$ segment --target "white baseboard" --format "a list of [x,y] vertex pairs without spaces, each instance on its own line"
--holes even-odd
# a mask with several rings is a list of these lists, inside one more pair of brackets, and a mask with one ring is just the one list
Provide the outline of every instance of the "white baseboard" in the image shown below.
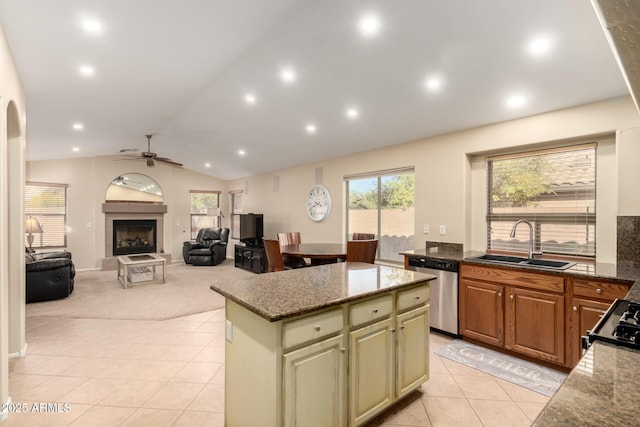
[[76,272],[93,271],[101,271],[101,268],[97,268],[96,267],[92,268],[88,268],[76,269]]
[[18,352],[14,353],[10,353],[8,356],[9,359],[16,358],[26,357],[27,351],[28,343],[25,343],[22,349]]
[[4,408],[5,409],[0,412],[0,422],[5,421],[3,420],[7,419],[9,413],[8,410],[9,407],[12,402],[12,400],[10,396],[7,399],[6,405],[5,403],[3,406]]

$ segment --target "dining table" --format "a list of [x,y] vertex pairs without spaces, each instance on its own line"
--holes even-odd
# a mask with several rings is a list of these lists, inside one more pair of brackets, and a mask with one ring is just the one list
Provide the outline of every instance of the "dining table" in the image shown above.
[[342,243],[302,243],[298,244],[281,245],[281,254],[294,257],[308,258],[312,266],[333,263],[346,259],[347,245]]

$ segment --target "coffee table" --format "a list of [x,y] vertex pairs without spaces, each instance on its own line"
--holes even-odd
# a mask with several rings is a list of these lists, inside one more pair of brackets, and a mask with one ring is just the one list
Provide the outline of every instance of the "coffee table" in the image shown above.
[[[130,269],[137,269],[142,272],[146,268],[144,267],[151,268],[150,278],[137,281],[134,283],[140,283],[159,282],[166,283],[166,259],[163,257],[155,253],[148,253],[144,254],[136,254],[117,256],[118,266],[118,279],[125,289],[134,282],[131,282]],[[156,266],[158,266],[162,264],[162,277],[156,279]]]

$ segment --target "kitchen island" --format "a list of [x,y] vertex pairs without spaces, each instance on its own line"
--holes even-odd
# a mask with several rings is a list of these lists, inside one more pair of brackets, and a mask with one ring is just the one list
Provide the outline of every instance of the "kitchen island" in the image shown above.
[[429,283],[435,276],[384,266],[360,263],[340,263],[267,274],[236,281],[215,284],[210,288],[226,297],[225,391],[225,426],[256,426],[361,425],[418,387],[429,378]]

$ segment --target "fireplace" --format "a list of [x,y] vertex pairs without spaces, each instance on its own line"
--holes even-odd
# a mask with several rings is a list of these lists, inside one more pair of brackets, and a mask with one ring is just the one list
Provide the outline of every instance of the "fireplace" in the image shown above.
[[130,220],[113,220],[113,231],[112,236],[113,256],[121,255],[145,253],[153,253],[157,252],[157,221],[153,219],[145,220]]

